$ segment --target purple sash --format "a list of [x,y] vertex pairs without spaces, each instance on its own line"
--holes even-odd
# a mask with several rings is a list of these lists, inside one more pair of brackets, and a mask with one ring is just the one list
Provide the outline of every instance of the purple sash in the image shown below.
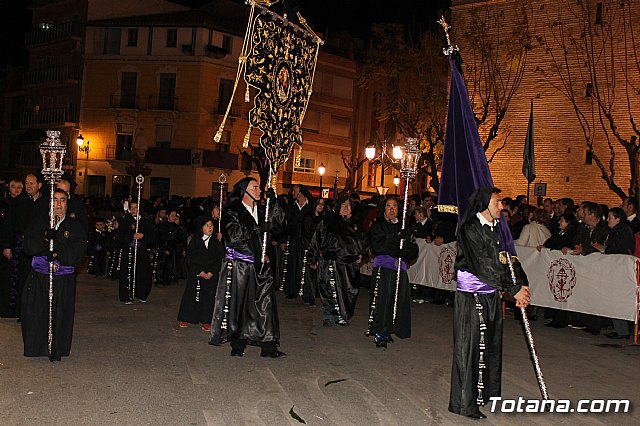
[[[397,270],[398,259],[393,257],[389,255],[377,255],[374,257],[373,268],[382,267],[388,269]],[[401,271],[406,272],[407,269],[405,261],[403,260],[400,267]]]
[[254,260],[253,255],[243,253],[232,248],[227,246],[225,249],[226,253],[225,254],[225,258],[231,260],[240,260],[249,263],[254,263]]
[[[49,262],[46,256],[34,256],[32,259],[32,269],[36,272],[47,275],[49,272]],[[60,264],[60,261],[57,260],[53,262],[54,264],[54,269],[53,276],[61,276],[73,274],[76,269],[72,266],[65,266]]]
[[496,289],[486,284],[481,281],[473,274],[467,271],[463,271],[459,270],[457,273],[457,290],[464,292],[482,294],[489,294],[494,293]]

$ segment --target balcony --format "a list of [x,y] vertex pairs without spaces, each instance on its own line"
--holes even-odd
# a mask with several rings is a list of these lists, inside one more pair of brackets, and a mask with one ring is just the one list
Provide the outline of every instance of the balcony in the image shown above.
[[139,100],[139,96],[133,96],[126,94],[125,95],[113,93],[110,98],[110,108],[129,109],[140,109]]
[[20,128],[43,127],[78,126],[78,116],[77,112],[71,111],[64,107],[59,107],[57,108],[36,109],[35,107],[33,111],[26,111],[21,114],[20,119]]
[[159,97],[151,94],[148,98],[148,110],[173,111],[178,111],[178,105],[179,97],[169,97],[165,96]]
[[67,22],[49,27],[35,30],[26,34],[25,41],[25,47],[28,48],[66,40],[82,40],[84,33],[83,27],[77,22]]
[[221,47],[216,46],[212,45],[206,45],[205,48],[205,55],[212,58],[217,59],[221,59],[223,58],[230,53],[228,50]]
[[[28,143],[30,144],[18,144],[13,152],[14,156],[15,166],[26,167],[31,167],[42,168],[42,157],[39,144]],[[74,165],[74,156],[70,155],[67,147],[67,152],[63,159],[63,165],[72,166]]]
[[23,88],[57,84],[77,84],[80,79],[80,67],[71,65],[64,65],[62,66],[43,68],[27,72],[23,77]]
[[127,149],[121,149],[118,151],[116,145],[107,145],[106,150],[106,161],[131,161],[131,151]]

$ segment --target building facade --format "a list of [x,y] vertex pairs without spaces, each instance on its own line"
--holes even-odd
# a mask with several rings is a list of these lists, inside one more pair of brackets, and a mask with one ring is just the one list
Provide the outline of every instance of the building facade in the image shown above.
[[[12,169],[17,175],[39,168],[39,145],[46,129],[61,129],[61,138],[68,148],[66,168],[77,177],[79,194],[125,196],[134,185],[125,168],[132,164],[132,152],[145,152],[145,165],[152,169],[142,189],[146,196],[158,195],[205,196],[217,193],[219,175],[224,172],[230,185],[256,170],[241,154],[243,139],[248,127],[248,113],[252,104],[244,102],[245,85],[242,79],[232,100],[232,92],[248,16],[248,6],[232,2],[218,1],[193,9],[164,0],[144,0],[129,4],[116,4],[103,0],[35,0],[33,8],[33,31],[26,37],[32,60],[23,82],[24,94],[18,97],[19,127],[12,136]],[[356,63],[346,55],[330,54],[321,49],[310,102],[303,125],[303,147],[301,152],[296,148],[278,176],[278,191],[287,190],[294,183],[304,183],[319,193],[321,180],[318,170],[321,165],[325,168],[323,187],[333,187],[337,175],[340,188],[346,176],[341,156],[350,156],[359,140],[368,137],[357,129],[355,107],[357,100]],[[221,141],[215,144],[214,137],[229,103],[231,108]],[[258,144],[258,135],[254,133],[250,144]]]

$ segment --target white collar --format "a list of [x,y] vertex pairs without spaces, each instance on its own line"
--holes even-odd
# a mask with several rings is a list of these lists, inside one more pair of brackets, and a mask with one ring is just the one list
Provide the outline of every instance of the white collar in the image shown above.
[[627,217],[627,219],[629,222],[636,218],[637,214],[635,212],[634,214]]
[[251,206],[249,206],[242,201],[242,203],[247,210],[249,212],[256,222],[257,224],[258,222],[258,218],[257,209]]
[[481,212],[477,212],[476,215],[478,218],[482,226],[486,226],[484,225],[491,227],[492,230],[500,219],[494,219],[493,221],[489,221],[483,216]]
[[427,221],[429,219],[427,218],[423,219],[421,222],[420,220],[420,224],[424,225]]
[[204,243],[206,248],[208,249],[208,246],[211,236],[210,236],[203,234],[202,237],[202,239]]
[[299,209],[300,210],[302,210],[304,207],[308,202],[308,200],[304,200],[306,201],[301,205],[299,203],[297,198],[295,202]]
[[393,224],[397,224],[399,220],[397,217],[393,221],[388,219],[385,216],[385,218],[388,222]]

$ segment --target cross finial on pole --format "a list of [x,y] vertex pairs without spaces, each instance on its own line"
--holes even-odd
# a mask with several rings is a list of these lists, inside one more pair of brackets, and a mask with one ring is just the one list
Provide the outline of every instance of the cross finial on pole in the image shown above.
[[443,53],[448,56],[449,56],[455,51],[459,51],[459,49],[457,45],[453,46],[451,42],[450,37],[449,30],[451,27],[446,21],[443,15],[441,18],[436,22],[438,23],[442,26],[446,36],[447,43],[447,47],[443,49]]

